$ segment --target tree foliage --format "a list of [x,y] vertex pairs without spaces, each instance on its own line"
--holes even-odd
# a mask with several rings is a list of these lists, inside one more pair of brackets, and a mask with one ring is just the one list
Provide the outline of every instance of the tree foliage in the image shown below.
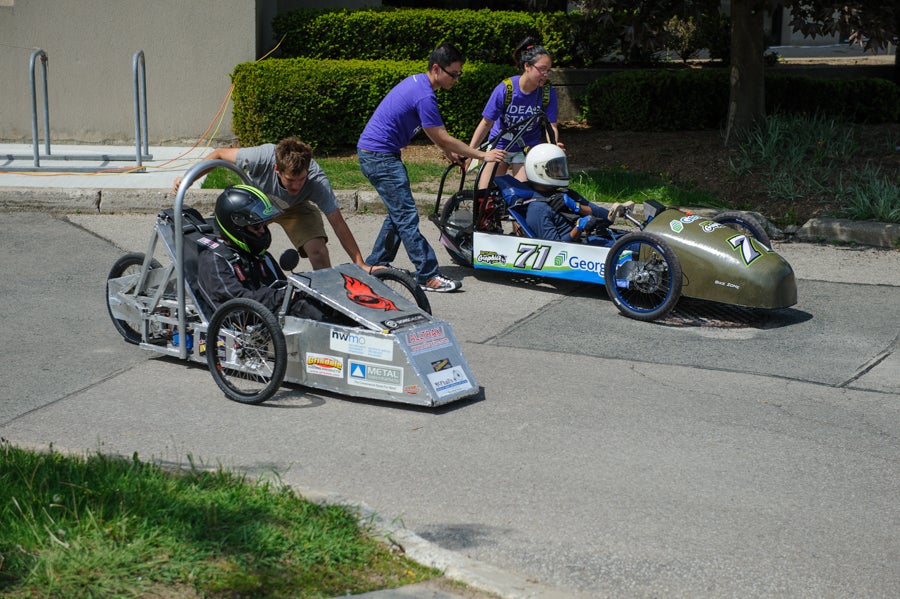
[[857,0],[853,2],[837,2],[825,0],[787,0],[783,4],[790,9],[792,17],[790,24],[794,32],[800,32],[806,37],[810,37],[838,35],[862,46],[864,50],[876,52],[885,50],[891,41],[895,41],[900,33],[900,10],[896,2],[885,2],[881,0]]

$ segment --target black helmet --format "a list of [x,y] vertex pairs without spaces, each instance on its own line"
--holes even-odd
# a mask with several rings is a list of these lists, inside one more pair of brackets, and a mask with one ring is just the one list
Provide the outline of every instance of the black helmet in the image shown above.
[[277,206],[273,205],[266,195],[260,190],[248,185],[235,185],[225,188],[216,200],[215,211],[215,221],[223,237],[231,241],[239,248],[255,256],[262,256],[271,245],[271,235],[267,226],[262,234],[256,234],[246,229],[248,225],[264,224],[283,213]]

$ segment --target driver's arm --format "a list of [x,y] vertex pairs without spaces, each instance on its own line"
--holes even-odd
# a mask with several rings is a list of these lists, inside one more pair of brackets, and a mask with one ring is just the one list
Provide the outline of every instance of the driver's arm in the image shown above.
[[[354,236],[348,226],[339,208],[326,215],[326,216],[338,239],[343,248],[353,262],[365,269],[369,270],[368,266],[365,262]],[[373,268],[378,269],[379,267]]]
[[[227,148],[219,148],[214,150],[202,159],[203,161],[214,160],[221,160],[237,164],[237,154],[239,148],[233,147],[229,147]],[[177,193],[179,187],[183,177],[177,177],[174,181],[172,192]],[[197,179],[210,172],[212,168],[202,170],[197,176]]]

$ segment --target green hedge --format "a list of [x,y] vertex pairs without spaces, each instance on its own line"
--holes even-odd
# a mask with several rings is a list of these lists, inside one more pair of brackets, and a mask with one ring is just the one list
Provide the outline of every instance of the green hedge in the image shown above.
[[449,41],[463,51],[467,61],[513,65],[512,51],[517,43],[529,36],[537,37],[551,54],[558,67],[585,67],[597,64],[618,48],[619,41],[615,31],[578,12],[534,13],[482,10],[384,9],[299,10],[281,14],[273,20],[273,29],[278,39],[284,38],[280,46],[283,56],[327,59],[404,60],[427,60],[430,53],[440,42]]
[[[320,60],[302,59],[271,60],[238,65],[233,72],[233,129],[243,146],[276,141],[295,134],[322,152],[354,146],[368,118],[388,91],[406,76],[427,70],[426,61]],[[683,130],[720,128],[726,119],[729,91],[727,69],[701,70],[633,70],[602,76],[588,86],[582,107],[588,125],[608,130]],[[900,122],[900,87],[887,80],[872,78],[848,80],[818,79],[807,76],[766,73],[766,109],[768,113],[820,114],[860,123]],[[464,65],[464,75],[451,90],[437,92],[442,115],[450,135],[468,141],[492,90],[502,79],[515,73],[515,67],[474,62]]]
[[[323,152],[345,147],[354,147],[366,122],[379,103],[392,87],[407,76],[426,71],[427,61],[405,61],[284,59],[239,64],[233,72],[233,129],[243,146],[277,141],[294,134]],[[467,63],[464,68],[464,75],[451,90],[437,92],[442,115],[450,134],[466,141],[470,138],[492,89],[504,78],[516,72],[512,66]]]
[[[585,120],[593,127],[612,130],[677,130],[710,129],[721,127],[726,118],[729,96],[729,73],[724,69],[698,71],[692,70],[667,71],[661,70],[626,71],[599,78],[588,86],[582,107]],[[875,78],[847,80],[827,80],[804,76],[767,73],[765,77],[766,109],[768,113],[822,114],[852,122],[867,123],[900,122],[900,87],[889,81]]]

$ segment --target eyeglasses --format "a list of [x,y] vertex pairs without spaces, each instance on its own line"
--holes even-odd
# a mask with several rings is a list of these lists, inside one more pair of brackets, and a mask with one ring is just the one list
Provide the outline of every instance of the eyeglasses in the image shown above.
[[454,80],[458,80],[461,76],[462,72],[453,73],[448,71],[442,66],[438,65],[443,72],[449,76]]
[[532,64],[531,66],[535,69],[542,75],[546,75],[552,72],[552,68],[550,67],[543,66],[539,66]]

